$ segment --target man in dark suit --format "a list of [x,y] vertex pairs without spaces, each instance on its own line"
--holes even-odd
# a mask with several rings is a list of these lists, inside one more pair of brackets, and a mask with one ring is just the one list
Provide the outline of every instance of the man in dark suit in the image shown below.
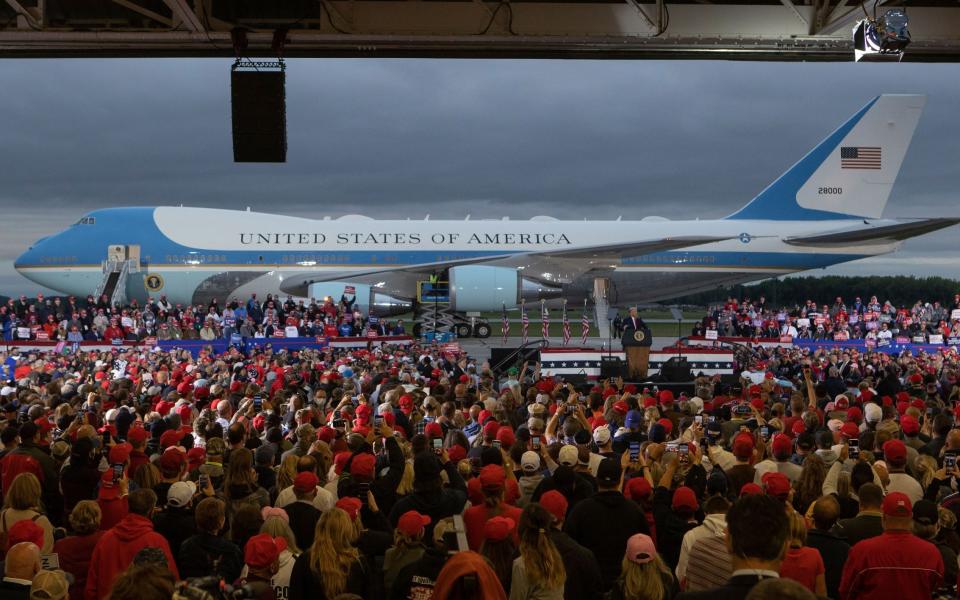
[[[643,346],[625,346],[630,379],[645,380],[647,376],[649,359],[650,345],[649,343]],[[630,307],[628,316],[623,320],[622,324],[624,332],[622,338],[634,338],[636,332],[640,331],[646,336],[650,335],[649,330],[643,319],[639,317],[636,307]]]
[[778,578],[781,564],[789,545],[789,522],[782,503],[767,495],[749,495],[739,498],[727,514],[727,546],[731,553],[733,574],[725,585],[708,590],[680,593],[675,600],[743,600],[757,583],[766,579]]

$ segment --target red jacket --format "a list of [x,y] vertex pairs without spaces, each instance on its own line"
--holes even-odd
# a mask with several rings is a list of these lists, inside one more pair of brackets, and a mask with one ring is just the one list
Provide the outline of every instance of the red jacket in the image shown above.
[[128,504],[127,497],[109,498],[105,498],[101,496],[96,499],[102,513],[100,528],[101,531],[107,531],[118,525],[123,518],[128,515]]
[[96,545],[105,532],[98,530],[91,534],[83,536],[70,536],[59,540],[55,543],[54,552],[58,555],[60,568],[74,576],[74,582],[69,588],[70,600],[83,600],[90,559]]
[[133,558],[144,547],[155,547],[161,549],[167,558],[168,566],[175,578],[179,580],[179,574],[167,540],[153,530],[153,524],[148,518],[132,513],[124,517],[118,525],[105,533],[96,546],[90,560],[84,596],[86,600],[99,600],[108,596],[115,579],[132,564]]
[[879,536],[858,542],[851,549],[843,570],[839,591],[841,600],[896,598],[900,600],[929,600],[943,580],[944,566],[941,554],[934,545],[915,536],[908,531],[890,530]]

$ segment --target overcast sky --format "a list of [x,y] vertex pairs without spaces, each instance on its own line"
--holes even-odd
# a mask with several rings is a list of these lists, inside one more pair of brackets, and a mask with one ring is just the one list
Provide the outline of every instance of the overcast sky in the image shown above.
[[[885,213],[885,217],[956,216],[960,158],[960,119],[957,114],[960,84],[955,65],[893,64],[888,65],[642,61],[292,60],[287,69],[288,162],[280,165],[233,164],[231,151],[229,60],[12,60],[0,61],[3,107],[0,158],[0,294],[35,293],[39,288],[13,271],[12,260],[34,240],[64,228],[90,209],[126,205],[173,205],[242,208],[310,217],[356,213],[385,218],[529,217],[543,214],[572,219],[636,218],[655,215],[676,219],[723,217],[740,207],[844,120],[878,93],[927,93],[929,100]],[[901,252],[828,270],[844,274],[939,274],[960,278],[954,228],[908,242]]]

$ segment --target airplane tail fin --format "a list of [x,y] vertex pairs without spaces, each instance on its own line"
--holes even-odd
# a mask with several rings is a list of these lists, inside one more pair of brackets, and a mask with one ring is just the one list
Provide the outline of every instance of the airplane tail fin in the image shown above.
[[837,129],[745,206],[726,219],[806,220],[845,219],[852,217],[881,218],[884,209],[926,101],[923,95],[881,95],[873,100]]

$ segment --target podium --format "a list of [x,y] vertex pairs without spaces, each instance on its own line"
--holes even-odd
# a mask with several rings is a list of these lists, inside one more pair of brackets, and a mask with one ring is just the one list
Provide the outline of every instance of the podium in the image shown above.
[[628,380],[635,381],[647,380],[650,349],[653,342],[653,337],[650,329],[645,326],[638,329],[627,329],[623,334],[621,341],[627,360]]

